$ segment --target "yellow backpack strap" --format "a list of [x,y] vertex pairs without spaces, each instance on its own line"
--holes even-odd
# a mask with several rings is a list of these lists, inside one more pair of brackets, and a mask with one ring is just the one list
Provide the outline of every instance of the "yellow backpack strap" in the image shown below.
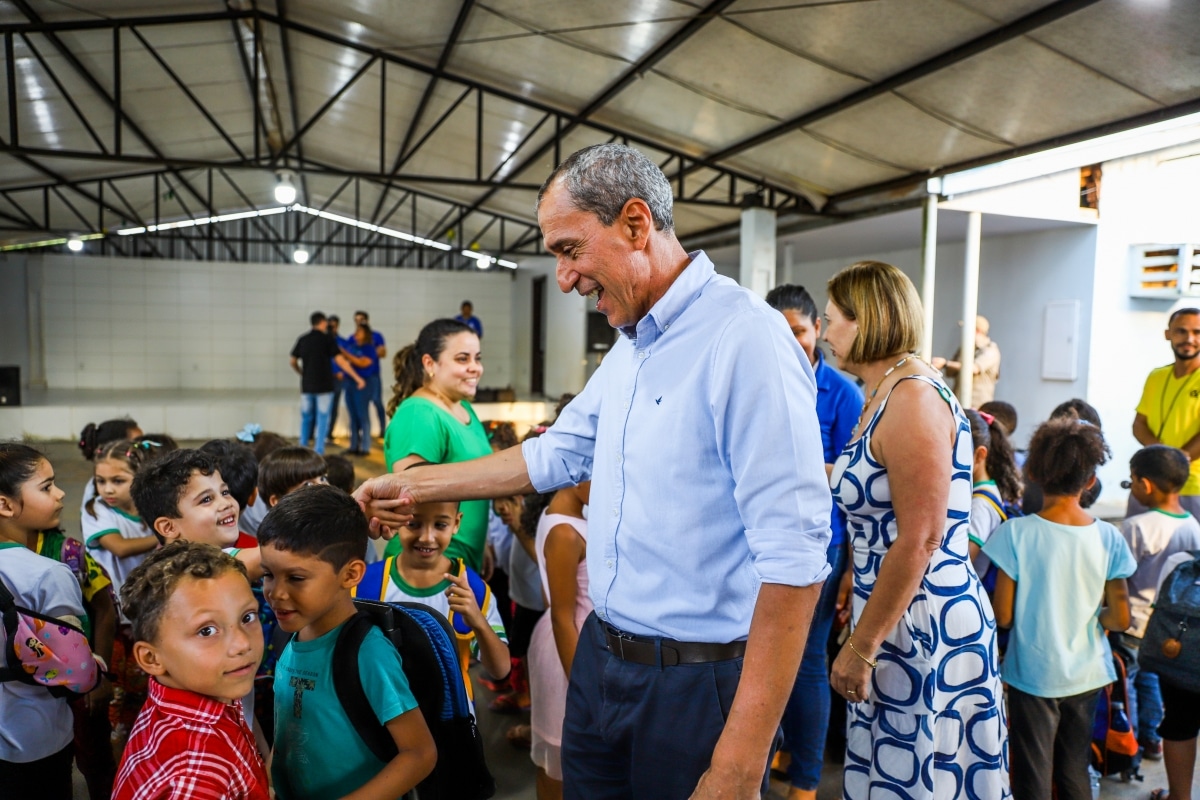
[[1002,504],[990,492],[980,489],[973,491],[973,496],[985,499],[997,512],[1002,522],[1008,520],[1008,514]]

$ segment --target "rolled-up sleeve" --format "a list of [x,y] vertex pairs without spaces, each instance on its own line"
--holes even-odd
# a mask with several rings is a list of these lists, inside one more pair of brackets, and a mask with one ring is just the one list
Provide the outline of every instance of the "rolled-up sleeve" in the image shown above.
[[527,440],[521,446],[532,486],[540,493],[576,485],[591,478],[602,394],[603,363],[589,381],[582,392],[571,400],[551,427],[539,437]]
[[831,497],[824,465],[824,452],[816,410],[816,387],[812,372],[779,315],[770,309],[754,307],[730,321],[715,350],[710,390],[720,452],[732,475],[735,485],[734,496],[757,573],[764,583],[805,586],[822,581],[828,575],[827,550],[831,537],[830,522]]

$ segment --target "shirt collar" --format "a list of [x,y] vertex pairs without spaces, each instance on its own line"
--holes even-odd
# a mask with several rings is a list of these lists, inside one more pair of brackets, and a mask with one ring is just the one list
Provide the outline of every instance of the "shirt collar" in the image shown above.
[[816,362],[813,366],[814,377],[820,375],[827,367],[823,353],[819,348],[815,348],[816,358]]
[[715,266],[701,249],[688,254],[690,263],[673,282],[666,292],[636,326],[628,326],[620,329],[621,333],[635,341],[649,343],[653,341],[671,325],[692,303],[702,292],[705,286],[715,274]]
[[213,698],[185,690],[168,687],[152,678],[149,682],[149,698],[166,714],[208,725],[215,725],[232,708],[237,708],[240,704],[240,700],[236,700],[232,706],[220,702]]

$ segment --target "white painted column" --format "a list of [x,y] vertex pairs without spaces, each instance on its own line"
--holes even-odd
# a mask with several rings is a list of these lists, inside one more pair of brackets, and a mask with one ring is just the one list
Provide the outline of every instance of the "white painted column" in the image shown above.
[[924,315],[922,340],[920,347],[920,356],[927,361],[932,358],[933,342],[936,265],[938,195],[932,193],[927,196],[923,208],[922,273],[921,296]]
[[739,282],[763,298],[775,286],[776,262],[776,213],[772,210],[760,207],[749,207],[742,210],[741,218],[741,230]]
[[965,407],[971,406],[974,363],[976,317],[978,312],[978,297],[982,212],[974,211],[969,213],[967,234],[965,248],[963,309],[962,316],[962,334],[960,348],[960,370],[957,386],[960,403]]

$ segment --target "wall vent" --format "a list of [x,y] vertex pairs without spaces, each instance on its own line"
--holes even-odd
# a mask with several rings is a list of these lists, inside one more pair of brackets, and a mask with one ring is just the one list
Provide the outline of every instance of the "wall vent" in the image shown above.
[[1185,296],[1200,296],[1200,245],[1188,244],[1150,244],[1132,246],[1131,251],[1133,282],[1131,295],[1138,298],[1169,299]]

